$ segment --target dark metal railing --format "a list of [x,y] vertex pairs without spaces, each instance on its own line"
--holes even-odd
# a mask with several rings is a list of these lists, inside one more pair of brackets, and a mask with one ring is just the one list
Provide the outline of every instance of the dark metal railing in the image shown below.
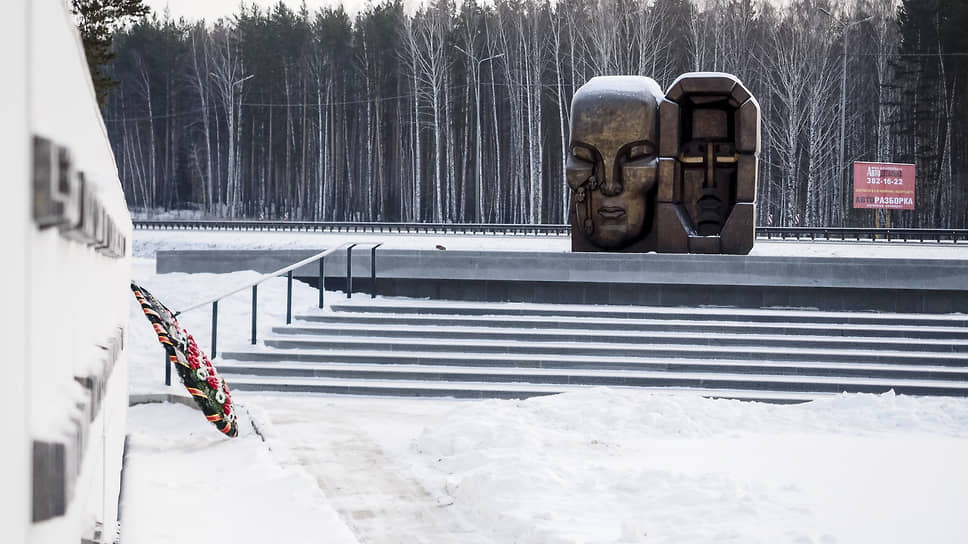
[[897,228],[863,228],[841,227],[756,227],[757,238],[771,240],[825,240],[848,241],[900,241],[928,243],[955,242],[963,242],[968,241],[968,230],[962,229]]
[[140,220],[134,222],[135,229],[154,230],[209,230],[329,232],[366,233],[424,233],[439,234],[550,235],[566,236],[570,234],[570,225],[481,224],[434,223],[348,222],[278,221],[181,220]]
[[[176,220],[167,221],[144,220],[134,222],[135,229],[154,230],[218,230],[316,232],[377,233],[407,233],[512,235],[570,236],[570,226],[558,224],[538,224],[534,225],[502,224],[414,223],[281,221]],[[757,239],[777,240],[904,241],[930,243],[968,241],[968,229],[892,228],[814,227],[784,227],[763,226],[755,228]]]
[[[251,344],[257,344],[258,286],[268,280],[285,274],[287,278],[286,323],[290,325],[292,318],[293,271],[318,261],[319,265],[319,275],[318,286],[319,290],[318,307],[324,308],[325,278],[325,258],[334,253],[345,249],[347,257],[346,282],[347,299],[352,296],[352,248],[359,246],[371,246],[370,281],[372,296],[376,295],[376,250],[383,243],[358,242],[345,244],[325,250],[291,265],[264,275],[257,280],[210,299],[190,306],[175,313],[176,316],[211,304],[212,325],[211,340],[211,356],[213,360],[217,355],[218,323],[218,304],[222,299],[251,288]],[[166,385],[170,385],[170,368],[166,366]]]

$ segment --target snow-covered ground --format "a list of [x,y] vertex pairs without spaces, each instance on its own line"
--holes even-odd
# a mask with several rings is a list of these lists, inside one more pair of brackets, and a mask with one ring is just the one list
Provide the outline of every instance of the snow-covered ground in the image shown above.
[[382,242],[385,249],[418,249],[435,250],[439,244],[447,249],[525,251],[566,251],[570,249],[570,242],[566,237],[552,236],[496,236],[490,235],[468,236],[450,236],[441,234],[369,233],[325,233],[276,231],[272,232],[204,231],[139,231],[135,235],[138,240],[133,247],[135,257],[154,257],[156,251],[168,249],[190,249],[194,250],[215,249],[304,249],[321,251],[348,242]]
[[121,511],[121,534],[123,543],[181,544],[187,542],[264,543],[271,542],[324,542],[336,544],[354,544],[359,542],[341,520],[312,477],[300,467],[289,466],[265,444],[254,431],[247,415],[242,414],[239,437],[232,439],[225,438],[196,410],[180,404],[145,404],[131,407],[128,414],[128,434]]
[[[499,543],[740,542],[852,543],[857,542],[964,542],[968,531],[968,400],[849,394],[802,405],[782,406],[598,388],[524,401],[470,401],[235,393],[233,397],[243,409],[239,439],[224,439],[200,413],[174,403],[131,407],[122,509],[122,535],[124,544],[153,544],[216,540],[245,544],[250,542]],[[254,247],[324,247],[339,240],[333,235],[277,233],[161,233],[136,231],[133,277],[175,310],[250,282],[258,273],[155,275],[153,253],[159,249]],[[131,394],[183,392],[182,386],[164,387],[163,351],[132,296],[129,351]],[[756,251],[788,251],[796,255],[887,256],[902,247],[907,256],[966,258],[962,247],[882,244],[757,244]],[[219,351],[249,342],[249,295],[247,290],[219,303]],[[284,322],[285,280],[276,278],[260,286],[259,335]],[[509,248],[501,237],[399,237],[397,247]],[[206,350],[209,346],[210,313],[204,308],[178,317]],[[514,236],[517,249],[565,250],[566,239]],[[316,291],[296,282],[294,312],[314,307]]]
[[[616,543],[621,542],[963,542],[968,525],[963,513],[968,497],[968,472],[962,462],[968,449],[968,404],[961,400],[852,395],[802,405],[782,406],[599,389],[520,401],[415,401],[293,396],[252,398],[274,421],[271,433],[298,453],[300,464],[322,481],[333,502],[370,542]],[[425,532],[470,531],[477,539],[421,539]],[[355,519],[354,512],[365,508],[378,518]],[[381,499],[389,495],[406,498],[400,502]]]

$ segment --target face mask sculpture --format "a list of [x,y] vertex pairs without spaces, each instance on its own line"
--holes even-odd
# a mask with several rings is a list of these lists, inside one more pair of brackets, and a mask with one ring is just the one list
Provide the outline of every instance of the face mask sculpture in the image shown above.
[[[602,251],[747,254],[753,248],[755,196],[760,135],[759,105],[739,80],[730,74],[697,72],[680,75],[663,98],[657,97],[657,112],[647,113],[649,98],[657,88],[651,79],[640,77],[595,77],[577,92],[572,104],[572,142],[567,167],[567,179],[572,192],[572,251]],[[652,150],[657,145],[658,161]],[[641,202],[642,211],[633,206]]]
[[656,210],[660,239],[657,248],[658,252],[748,254],[753,245],[758,152],[760,148],[760,115],[758,103],[736,77],[729,74],[700,72],[683,74],[670,87],[660,107],[660,160],[659,203]]
[[571,191],[570,211],[573,251],[610,251],[641,252],[655,249],[655,234],[652,226],[658,162],[657,122],[658,104],[663,97],[658,85],[650,78],[633,76],[609,77],[594,77],[576,92],[572,102],[571,145],[566,165],[566,178]]

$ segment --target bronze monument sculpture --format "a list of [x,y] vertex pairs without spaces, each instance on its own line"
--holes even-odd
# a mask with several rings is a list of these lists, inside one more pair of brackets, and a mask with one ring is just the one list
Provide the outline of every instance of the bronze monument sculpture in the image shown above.
[[644,77],[595,77],[577,91],[572,102],[571,135],[571,150],[566,165],[566,178],[571,191],[572,238],[574,251],[619,251],[642,252],[655,250],[654,213],[658,164],[658,107],[663,95],[654,80]]
[[753,247],[755,199],[760,132],[759,105],[735,75],[699,72],[681,75],[663,96],[654,80],[639,76],[609,76],[593,78],[576,92],[572,102],[571,141],[566,170],[567,182],[571,190],[570,212],[573,251],[596,251],[747,254]]

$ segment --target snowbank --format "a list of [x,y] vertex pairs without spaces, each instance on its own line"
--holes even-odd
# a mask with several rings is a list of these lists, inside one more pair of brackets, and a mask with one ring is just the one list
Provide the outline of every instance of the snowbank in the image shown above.
[[[600,388],[524,401],[467,401],[234,393],[234,399],[253,414],[268,442],[263,444],[250,430],[236,442],[223,438],[196,412],[173,404],[132,408],[122,528],[126,543],[216,539],[242,543],[280,539],[292,542],[353,542],[344,523],[364,542],[608,543],[631,542],[960,543],[968,532],[968,466],[968,399],[847,395],[801,405],[781,406]],[[154,275],[154,259],[135,259],[133,276],[175,310],[258,278],[256,273]],[[134,249],[144,256],[159,248],[298,245],[310,237],[325,246],[324,235],[275,233],[157,233],[137,231]],[[132,392],[164,392],[162,351],[132,296],[130,369]],[[854,244],[759,243],[757,250],[839,252],[849,255],[896,251],[963,258],[963,248]],[[249,299],[247,290],[219,304],[220,351],[249,341]],[[285,279],[273,279],[260,287],[259,335],[284,322]],[[178,318],[208,350],[210,311],[204,308]],[[296,282],[294,312],[314,307],[316,290]],[[449,247],[462,243],[449,236],[419,242],[441,242]],[[461,531],[443,536],[429,528]],[[173,505],[191,514],[174,516]],[[230,532],[216,538],[213,526]],[[548,239],[545,250],[562,240]]]
[[896,396],[849,395],[802,405],[787,406],[599,389],[520,401],[488,401],[464,404],[428,427],[413,441],[414,465],[434,468],[424,484],[451,497],[454,507],[472,515],[499,542],[907,542],[957,542],[967,526],[961,513],[968,502],[968,472],[961,461],[968,450],[968,403],[960,399],[920,399]]

